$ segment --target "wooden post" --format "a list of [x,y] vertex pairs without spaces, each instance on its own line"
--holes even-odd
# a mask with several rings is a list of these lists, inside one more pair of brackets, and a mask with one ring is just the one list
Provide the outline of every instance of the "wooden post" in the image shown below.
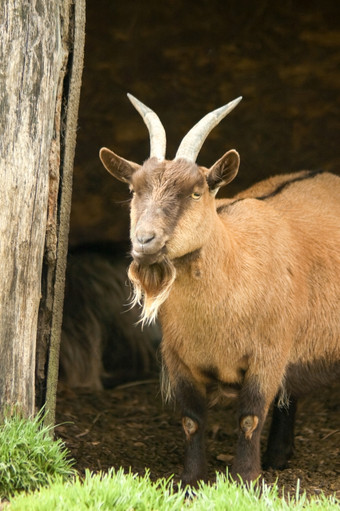
[[[0,169],[1,173],[0,202],[0,407],[18,405],[27,416],[35,412],[35,380],[38,314],[41,295],[46,290],[41,287],[45,240],[48,250],[48,258],[57,260],[60,213],[60,181],[61,157],[65,159],[66,147],[61,148],[61,138],[64,133],[64,121],[69,92],[68,82],[73,61],[75,3],[71,0],[4,0],[0,6]],[[52,325],[54,312],[52,307],[50,317],[45,313],[45,319]],[[84,0],[74,0],[79,4],[84,8]],[[48,278],[55,282],[55,274]],[[55,249],[51,249],[52,244],[53,237]]]

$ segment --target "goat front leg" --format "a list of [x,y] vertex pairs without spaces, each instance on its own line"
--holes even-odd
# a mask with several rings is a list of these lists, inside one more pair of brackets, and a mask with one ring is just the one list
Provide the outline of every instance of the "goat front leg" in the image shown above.
[[264,469],[272,468],[281,470],[287,467],[288,461],[293,453],[294,445],[294,430],[297,401],[294,397],[290,397],[287,402],[280,406],[278,398],[276,398],[273,409],[272,421],[268,440],[267,449],[264,455],[263,466]]
[[207,407],[205,395],[197,387],[193,382],[183,379],[176,383],[175,391],[176,401],[180,409],[182,420],[182,425],[185,435],[185,449],[184,468],[181,478],[184,485],[188,485],[196,487],[199,480],[205,480],[207,475],[205,448],[205,436],[206,414]]
[[236,453],[232,467],[231,474],[232,478],[237,481],[240,477],[245,484],[255,480],[260,474],[261,469],[260,448],[260,437],[267,413],[270,402],[266,397],[265,393],[261,389],[256,378],[253,377],[246,380],[240,392],[239,399],[239,435]]

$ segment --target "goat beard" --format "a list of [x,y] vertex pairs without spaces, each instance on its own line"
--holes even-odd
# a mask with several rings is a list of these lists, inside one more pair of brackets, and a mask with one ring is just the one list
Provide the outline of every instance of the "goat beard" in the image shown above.
[[176,277],[176,270],[173,264],[169,258],[164,257],[162,261],[146,266],[140,264],[135,261],[132,262],[128,271],[128,276],[133,286],[133,297],[131,302],[132,306],[139,304],[142,308],[141,317],[140,321],[142,325],[149,324],[155,321],[160,307],[165,301],[169,295],[171,287]]

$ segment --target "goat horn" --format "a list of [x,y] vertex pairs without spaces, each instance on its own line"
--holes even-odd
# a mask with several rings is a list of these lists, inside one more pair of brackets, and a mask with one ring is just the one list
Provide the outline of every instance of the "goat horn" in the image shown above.
[[127,95],[129,99],[133,105],[142,117],[144,122],[148,128],[150,140],[150,158],[155,157],[160,160],[164,160],[166,151],[166,136],[164,128],[157,114],[132,95],[128,93]]
[[234,109],[241,100],[243,96],[240,96],[227,104],[207,114],[188,132],[181,142],[176,154],[175,159],[183,158],[189,161],[195,162],[201,148],[205,140],[214,127],[232,110]]

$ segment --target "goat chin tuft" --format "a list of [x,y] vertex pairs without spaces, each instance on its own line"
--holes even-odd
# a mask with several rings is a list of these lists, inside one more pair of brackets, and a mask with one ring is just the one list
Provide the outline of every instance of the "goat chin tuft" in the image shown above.
[[134,293],[131,303],[132,306],[139,304],[142,308],[140,323],[144,326],[145,324],[149,325],[154,322],[157,316],[159,308],[168,297],[171,287],[176,277],[176,271],[172,262],[166,256],[162,261],[148,266],[144,266],[134,261],[131,264],[128,271],[128,275],[133,285]]

